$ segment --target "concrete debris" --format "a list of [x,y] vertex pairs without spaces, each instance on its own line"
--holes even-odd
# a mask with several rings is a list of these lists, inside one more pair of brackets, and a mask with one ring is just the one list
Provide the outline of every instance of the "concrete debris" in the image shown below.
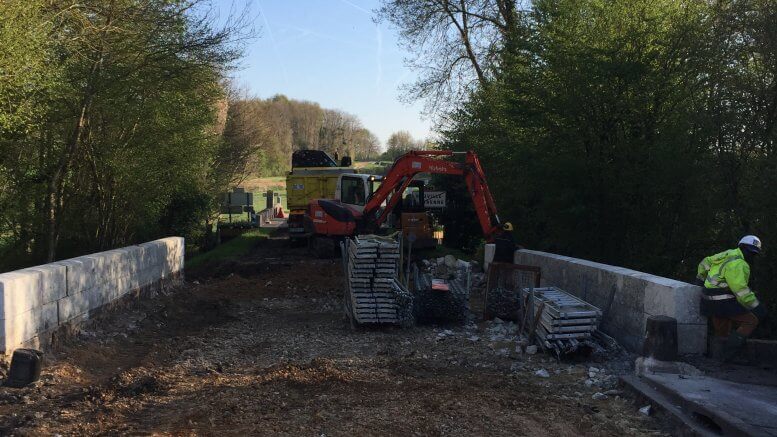
[[588,371],[585,375],[584,384],[588,387],[592,387],[596,386],[606,390],[610,390],[616,387],[618,383],[618,377],[615,375],[606,375],[603,368],[598,372],[592,372]]
[[642,414],[646,416],[650,416],[652,412],[652,407],[651,405],[647,405],[645,406],[640,408],[639,411]]
[[450,330],[443,330],[437,334],[437,337],[440,339],[450,336],[454,336],[454,332]]
[[475,342],[480,340],[480,337],[476,335],[472,335],[468,337],[468,340]]
[[537,353],[538,349],[539,348],[535,345],[531,345],[526,347],[526,353],[530,355],[533,355]]
[[521,363],[513,363],[510,368],[510,371],[513,372],[517,372],[522,371],[525,369],[525,365]]
[[592,399],[595,400],[604,400],[608,399],[608,395],[605,394],[600,392],[599,392],[592,394]]
[[640,357],[635,360],[635,375],[640,376],[661,373],[670,374],[674,374],[686,376],[701,376],[704,374],[699,369],[687,363],[681,362],[672,362],[662,361],[649,357]]
[[498,318],[489,322],[488,326],[486,330],[489,336],[489,339],[494,342],[502,342],[506,341],[515,342],[519,339],[518,332],[519,328],[517,324],[510,322],[505,322]]
[[543,378],[549,378],[550,376],[549,372],[545,369],[544,368],[537,370],[535,373],[535,375]]

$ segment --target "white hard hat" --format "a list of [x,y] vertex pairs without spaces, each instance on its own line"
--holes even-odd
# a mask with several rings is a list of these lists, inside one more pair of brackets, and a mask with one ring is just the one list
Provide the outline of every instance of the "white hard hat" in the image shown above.
[[762,249],[762,244],[761,240],[757,237],[753,235],[744,236],[739,242],[739,245],[746,245],[750,247],[755,253],[759,253]]

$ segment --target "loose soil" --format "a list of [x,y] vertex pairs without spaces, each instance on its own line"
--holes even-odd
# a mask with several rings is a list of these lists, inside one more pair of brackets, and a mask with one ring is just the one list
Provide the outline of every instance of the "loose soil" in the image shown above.
[[[485,323],[474,326],[351,329],[342,315],[342,278],[339,260],[319,260],[308,256],[304,248],[290,248],[285,239],[268,239],[243,260],[204,266],[187,274],[187,285],[108,316],[48,354],[41,381],[25,389],[0,388],[0,435],[227,435],[528,435],[532,436],[609,435],[662,435],[660,423],[637,412],[638,406],[626,394],[612,393],[604,400],[591,399],[597,389],[584,385],[590,366],[607,367],[607,363],[560,363],[547,355],[514,355],[514,346],[489,341]],[[534,373],[545,368],[551,376],[545,379]]]

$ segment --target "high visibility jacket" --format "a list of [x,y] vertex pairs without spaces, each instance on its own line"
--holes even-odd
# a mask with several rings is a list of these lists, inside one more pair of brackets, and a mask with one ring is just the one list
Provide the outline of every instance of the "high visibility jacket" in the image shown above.
[[740,248],[729,250],[704,258],[697,268],[697,278],[704,282],[705,288],[709,290],[718,290],[722,293],[726,289],[733,294],[740,305],[751,310],[758,306],[759,302],[755,294],[749,287],[750,266],[745,260]]

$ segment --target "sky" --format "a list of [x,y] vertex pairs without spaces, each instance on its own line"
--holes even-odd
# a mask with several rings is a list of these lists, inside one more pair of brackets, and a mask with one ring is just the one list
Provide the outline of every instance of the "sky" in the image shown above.
[[328,109],[339,109],[357,116],[367,129],[375,133],[384,144],[393,131],[408,130],[417,140],[429,137],[431,122],[421,116],[423,102],[401,103],[399,85],[414,81],[415,73],[403,65],[403,59],[409,55],[399,47],[396,30],[386,23],[374,24],[372,11],[379,6],[379,0],[214,0],[213,4],[220,18],[228,16],[231,10],[248,10],[258,37],[248,44],[240,69],[234,73],[237,83],[253,96],[267,98],[277,94],[283,94],[293,99],[313,101]]

